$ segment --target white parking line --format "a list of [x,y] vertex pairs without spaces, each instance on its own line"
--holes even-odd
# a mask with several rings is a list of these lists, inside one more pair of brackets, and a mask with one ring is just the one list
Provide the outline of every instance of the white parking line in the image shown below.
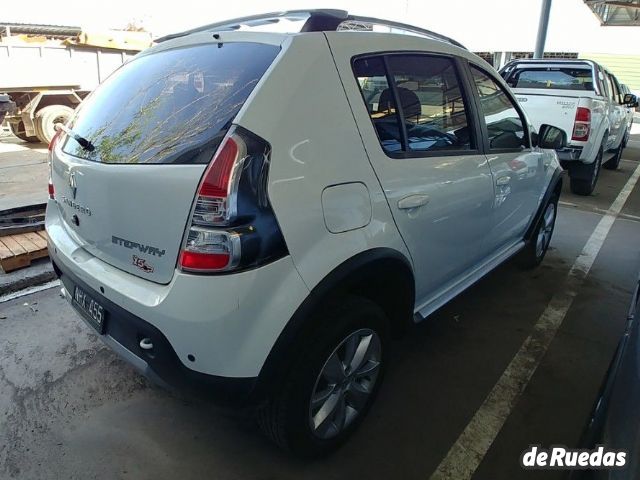
[[447,479],[469,479],[474,473],[497,436],[538,366],[555,336],[596,258],[611,228],[640,177],[640,164],[633,173],[609,209],[601,219],[571,268],[564,283],[557,291],[538,320],[533,329],[471,420],[430,478],[434,480]]

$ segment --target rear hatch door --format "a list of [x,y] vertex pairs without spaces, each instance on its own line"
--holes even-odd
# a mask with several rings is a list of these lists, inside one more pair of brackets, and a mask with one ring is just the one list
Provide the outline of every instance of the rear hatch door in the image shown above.
[[280,50],[279,45],[249,42],[211,42],[212,36],[206,33],[207,41],[191,44],[182,39],[168,42],[140,55],[119,69],[85,100],[67,126],[74,132],[61,135],[51,154],[53,184],[61,215],[72,235],[91,254],[120,269],[158,283],[168,283],[172,278],[200,178],[237,113]]

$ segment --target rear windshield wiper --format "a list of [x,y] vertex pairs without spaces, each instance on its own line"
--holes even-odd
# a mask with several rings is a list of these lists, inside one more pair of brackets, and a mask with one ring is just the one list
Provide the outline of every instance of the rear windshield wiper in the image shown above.
[[83,137],[61,123],[57,123],[55,128],[59,128],[75,140],[81,147],[90,152],[94,151],[95,147],[92,142]]

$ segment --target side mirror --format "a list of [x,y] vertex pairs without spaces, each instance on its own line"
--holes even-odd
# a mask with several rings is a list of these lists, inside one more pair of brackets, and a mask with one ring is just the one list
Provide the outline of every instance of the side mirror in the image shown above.
[[540,130],[537,136],[537,144],[540,148],[547,149],[553,149],[558,150],[567,146],[567,135],[562,129],[546,124],[540,126]]
[[623,104],[626,106],[632,107],[636,107],[638,105],[638,101],[637,97],[633,94],[628,93],[624,95]]

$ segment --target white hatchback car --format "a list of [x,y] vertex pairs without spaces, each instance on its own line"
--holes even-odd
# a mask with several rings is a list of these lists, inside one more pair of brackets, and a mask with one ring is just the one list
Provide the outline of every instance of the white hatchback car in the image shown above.
[[[224,398],[228,403],[256,405],[262,429],[277,443],[301,455],[317,455],[335,449],[361,422],[380,386],[387,359],[390,334],[424,318],[514,254],[530,267],[542,261],[553,231],[562,176],[555,151],[541,148],[561,148],[567,140],[562,131],[544,124],[536,134],[507,86],[489,65],[449,38],[410,26],[351,16],[345,12],[320,10],[259,16],[212,25],[169,37],[124,65],[87,98],[50,146],[51,178],[46,220],[52,261],[73,306],[113,349],[154,380]],[[243,30],[285,21],[304,23],[300,33],[269,33]],[[405,34],[371,32],[383,25]]]

